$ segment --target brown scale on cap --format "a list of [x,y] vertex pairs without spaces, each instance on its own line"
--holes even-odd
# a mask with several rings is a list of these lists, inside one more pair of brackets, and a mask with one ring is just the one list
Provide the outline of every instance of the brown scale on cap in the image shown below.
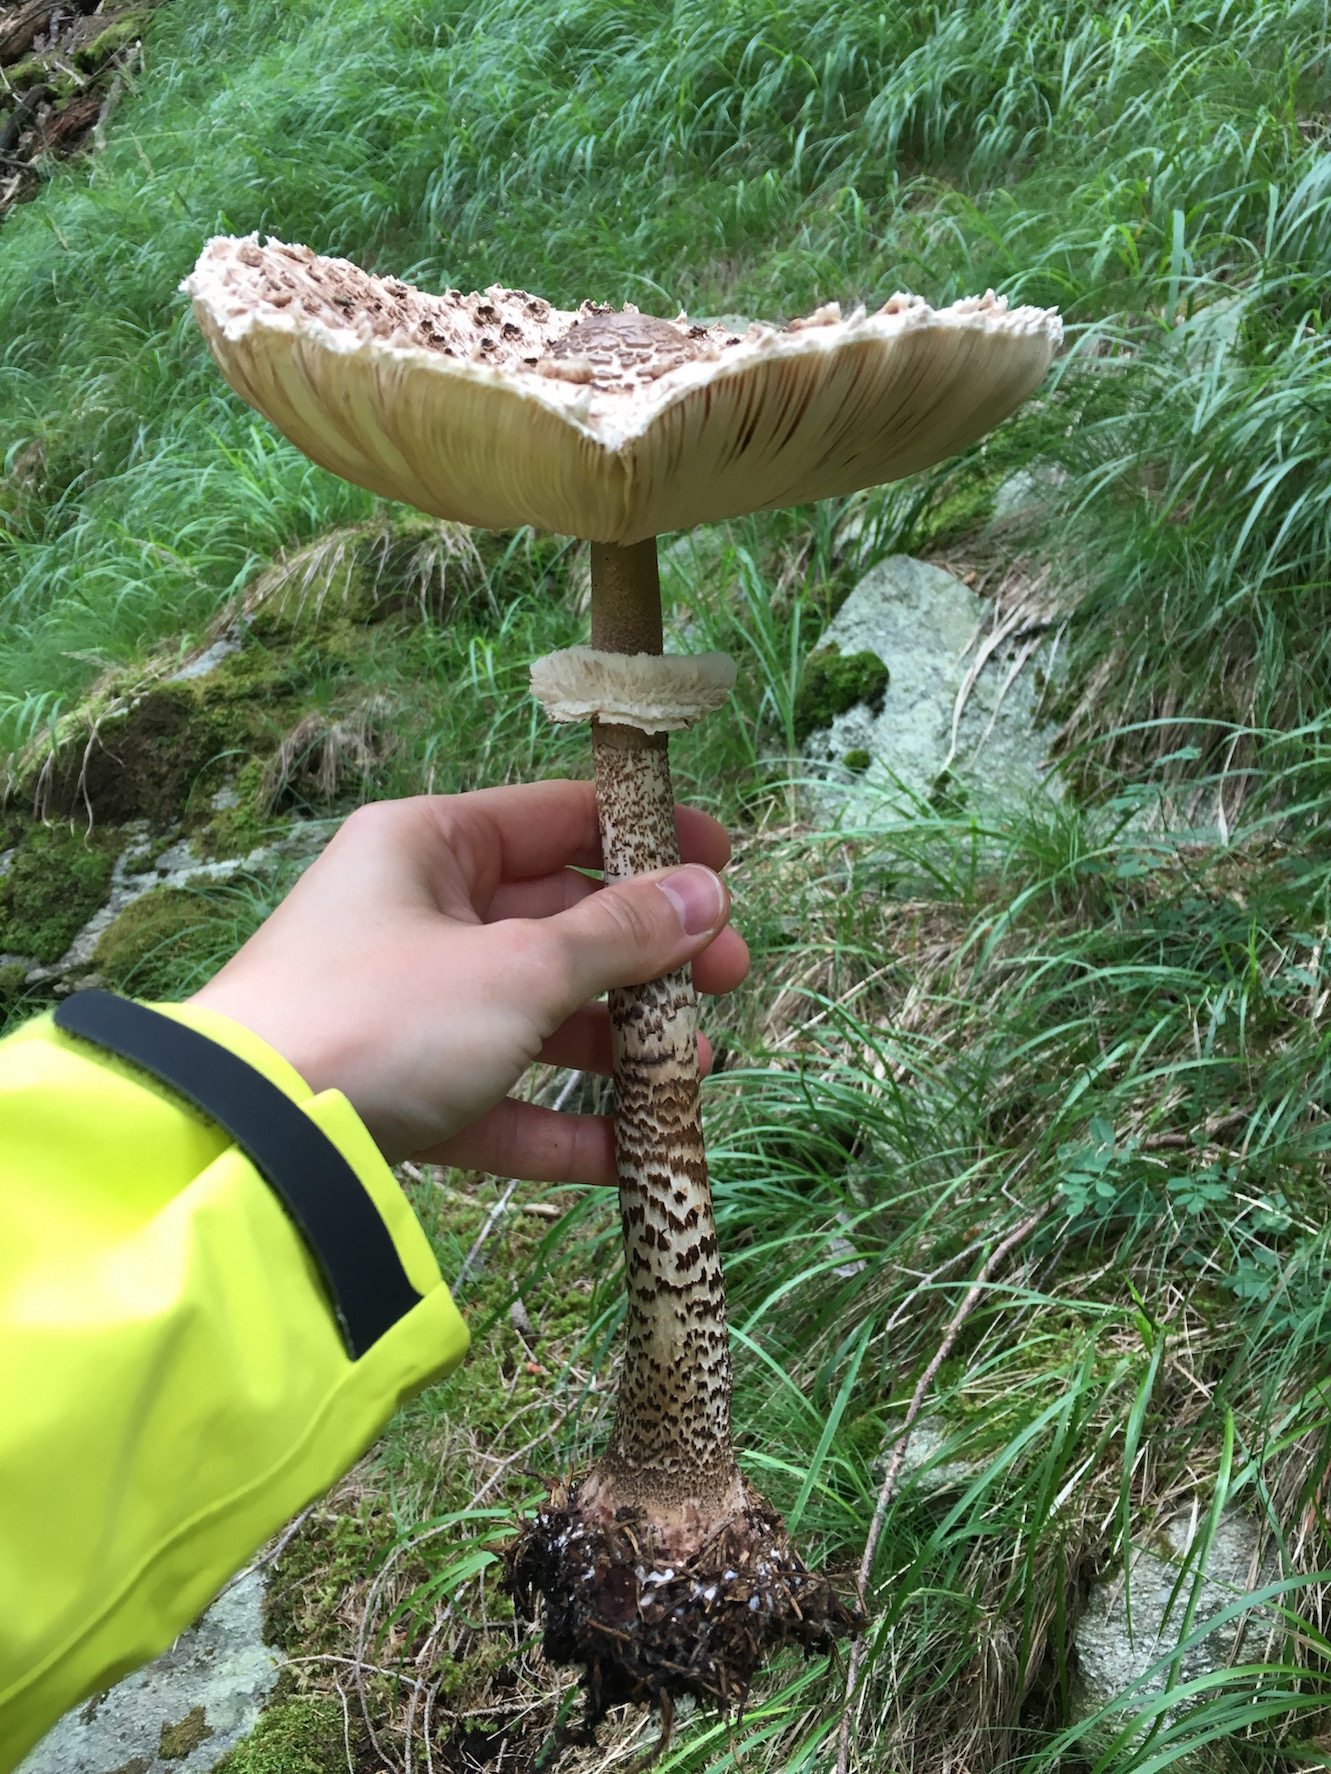
[[653,381],[688,362],[715,352],[707,349],[713,338],[708,328],[683,326],[643,314],[630,305],[621,312],[598,308],[580,318],[562,337],[554,342],[536,368],[543,375],[562,380],[621,388]]
[[395,279],[375,277],[346,260],[323,257],[304,246],[246,241],[236,253],[231,272],[235,294],[278,311],[291,310],[330,329],[350,328],[357,334],[512,371],[525,369],[561,381],[621,392],[652,382],[670,371],[739,340],[719,329],[668,321],[642,314],[630,304],[622,311],[585,301],[574,316],[529,293],[496,285],[468,295],[453,289],[436,296]]
[[377,278],[345,260],[320,257],[304,246],[248,242],[238,250],[236,276],[245,276],[249,298],[281,311],[295,306],[305,317],[332,329],[350,328],[357,333],[454,357],[475,359],[510,369],[537,362],[553,338],[567,327],[567,319],[542,298],[496,286],[466,295],[453,289],[438,297],[392,278]]

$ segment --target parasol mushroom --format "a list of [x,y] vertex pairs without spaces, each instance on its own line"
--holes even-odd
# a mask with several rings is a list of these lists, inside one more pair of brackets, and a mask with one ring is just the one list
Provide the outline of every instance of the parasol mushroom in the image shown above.
[[[491,528],[530,525],[592,542],[592,646],[554,654],[532,666],[533,690],[554,720],[590,720],[607,879],[678,863],[667,736],[722,704],[735,679],[731,660],[665,656],[655,537],[661,532],[848,492],[916,472],[974,441],[1011,412],[1042,379],[1062,335],[1056,314],[984,295],[936,312],[918,298],[899,294],[873,315],[829,305],[784,327],[696,325],[585,303],[575,313],[507,288],[436,296],[294,245],[214,238],[184,286],[225,379],[315,462],[356,483],[435,515]],[[786,1641],[821,1649],[856,1623],[825,1578],[804,1566],[777,1516],[742,1477],[733,1458],[725,1300],[700,1122],[694,989],[687,971],[611,995],[617,1159],[628,1293],[624,1357],[611,1444],[589,1474],[553,1495],[508,1553],[507,1580],[523,1607],[544,1595],[547,1655],[586,1666],[593,1720],[619,1700],[670,1697],[688,1692],[724,1704],[742,1694],[766,1649]]]

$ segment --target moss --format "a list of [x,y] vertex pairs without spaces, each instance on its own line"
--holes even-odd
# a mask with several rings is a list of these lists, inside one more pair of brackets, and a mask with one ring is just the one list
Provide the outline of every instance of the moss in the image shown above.
[[935,780],[928,796],[929,804],[939,812],[948,815],[959,815],[965,813],[969,800],[969,793],[964,783],[949,770],[944,770]]
[[481,1642],[459,1658],[456,1654],[441,1665],[440,1696],[451,1707],[465,1706],[467,1702],[481,1697],[496,1674],[520,1655],[511,1643],[500,1641]]
[[148,693],[120,720],[104,723],[83,767],[85,746],[76,743],[66,748],[52,785],[53,802],[62,812],[71,812],[85,794],[99,820],[120,823],[142,817],[162,825],[178,819],[213,750],[226,746],[222,734],[205,733],[199,726],[199,697],[187,686],[169,687]]
[[213,1774],[326,1774],[345,1765],[343,1709],[337,1700],[311,1697],[297,1697],[269,1707],[261,1716],[253,1732],[217,1764]]
[[253,758],[246,762],[231,785],[235,800],[233,805],[218,810],[199,835],[200,846],[206,854],[218,857],[244,857],[286,828],[286,821],[274,818],[269,806],[269,769],[265,759]]
[[65,740],[51,786],[51,804],[69,814],[89,801],[98,821],[119,824],[146,817],[155,827],[207,821],[210,795],[245,761],[268,756],[302,700],[330,677],[343,677],[351,667],[341,651],[330,660],[314,645],[277,652],[256,644],[229,658],[203,678],[158,687],[134,703],[121,717],[103,722],[90,753],[85,733],[74,732]]
[[938,496],[920,519],[912,541],[913,551],[919,554],[972,535],[981,529],[993,515],[1000,474],[992,467],[978,473],[973,465],[967,465],[945,480]]
[[89,833],[63,825],[30,827],[0,882],[0,949],[30,956],[47,965],[59,960],[84,924],[104,903],[119,842],[117,835],[98,830]]
[[468,531],[424,517],[405,517],[333,530],[279,560],[252,589],[250,594],[252,630],[261,637],[281,639],[297,633],[322,633],[340,623],[363,627],[395,614],[443,620],[484,581],[485,571],[481,553]]
[[801,744],[815,731],[830,726],[834,718],[860,703],[867,704],[874,714],[881,712],[889,678],[888,667],[873,653],[867,650],[843,655],[832,646],[812,653],[806,661],[794,707],[795,740]]
[[314,1507],[283,1551],[264,1601],[264,1634],[266,1641],[289,1655],[336,1652],[342,1642],[348,1601],[380,1565],[397,1538],[397,1523],[383,1501],[361,1496],[352,1509],[340,1513],[332,1503]]
[[853,748],[845,753],[843,759],[844,766],[850,771],[857,774],[861,774],[868,770],[872,761],[870,753],[862,748]]
[[146,9],[123,13],[88,43],[76,51],[74,58],[75,66],[83,73],[93,72],[142,35],[147,16]]
[[205,1707],[200,1705],[195,1707],[183,1718],[174,1725],[163,1722],[160,1733],[159,1758],[163,1760],[184,1760],[203,1742],[214,1733],[207,1723]]
[[47,64],[44,58],[39,56],[31,56],[6,69],[6,76],[12,91],[21,92],[28,87],[46,79]]
[[166,999],[176,995],[184,982],[203,971],[215,957],[220,943],[210,902],[201,894],[185,888],[156,888],[128,906],[101,936],[93,957],[94,968],[113,987],[143,997]]

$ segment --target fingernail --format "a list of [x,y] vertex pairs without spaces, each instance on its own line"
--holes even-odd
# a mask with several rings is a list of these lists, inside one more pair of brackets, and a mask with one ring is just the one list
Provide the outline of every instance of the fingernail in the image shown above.
[[701,865],[689,865],[678,869],[656,884],[676,909],[685,932],[690,935],[699,935],[719,926],[724,915],[725,891],[717,875]]

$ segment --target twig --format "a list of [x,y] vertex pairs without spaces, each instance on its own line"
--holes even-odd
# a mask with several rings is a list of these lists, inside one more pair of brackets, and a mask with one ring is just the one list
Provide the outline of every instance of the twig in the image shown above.
[[958,751],[960,722],[971,692],[989,658],[1010,636],[1032,620],[1041,620],[1035,612],[1025,605],[1020,605],[999,624],[997,607],[995,607],[995,626],[982,644],[959,689],[954,703],[949,751],[938,773],[940,777],[950,769]]
[[[968,1317],[983,1294],[992,1275],[1008,1255],[1024,1241],[1050,1210],[1048,1203],[1029,1216],[996,1247],[979,1272],[947,1326],[943,1338],[916,1385],[901,1430],[891,1450],[856,1580],[856,1596],[864,1611],[869,1582],[884,1524],[912,1430],[931,1384],[949,1354]],[[866,1636],[862,1633],[851,1646],[837,1760],[837,1774],[848,1774],[853,1704],[860,1670],[865,1653]]]
[[518,1179],[511,1179],[502,1195],[489,1212],[476,1239],[464,1258],[451,1287],[451,1292],[457,1297],[477,1262],[481,1251],[491,1231],[506,1210],[518,1184]]
[[228,1582],[220,1593],[224,1595],[246,1578],[256,1573],[269,1564],[275,1562],[306,1521],[315,1505],[310,1505],[289,1523],[275,1544],[263,1552],[260,1557],[240,1571]]
[[[455,1297],[467,1281],[492,1230],[506,1210],[520,1179],[512,1179],[500,1198],[491,1209],[476,1239],[464,1258],[451,1289]],[[553,1106],[555,1111],[561,1111],[582,1079],[582,1072],[575,1070],[570,1073]]]
[[339,1681],[335,1680],[334,1684],[342,1706],[344,1721],[344,1744],[348,1774],[355,1774],[355,1767],[353,1759],[350,1738],[350,1715],[347,1697]]

